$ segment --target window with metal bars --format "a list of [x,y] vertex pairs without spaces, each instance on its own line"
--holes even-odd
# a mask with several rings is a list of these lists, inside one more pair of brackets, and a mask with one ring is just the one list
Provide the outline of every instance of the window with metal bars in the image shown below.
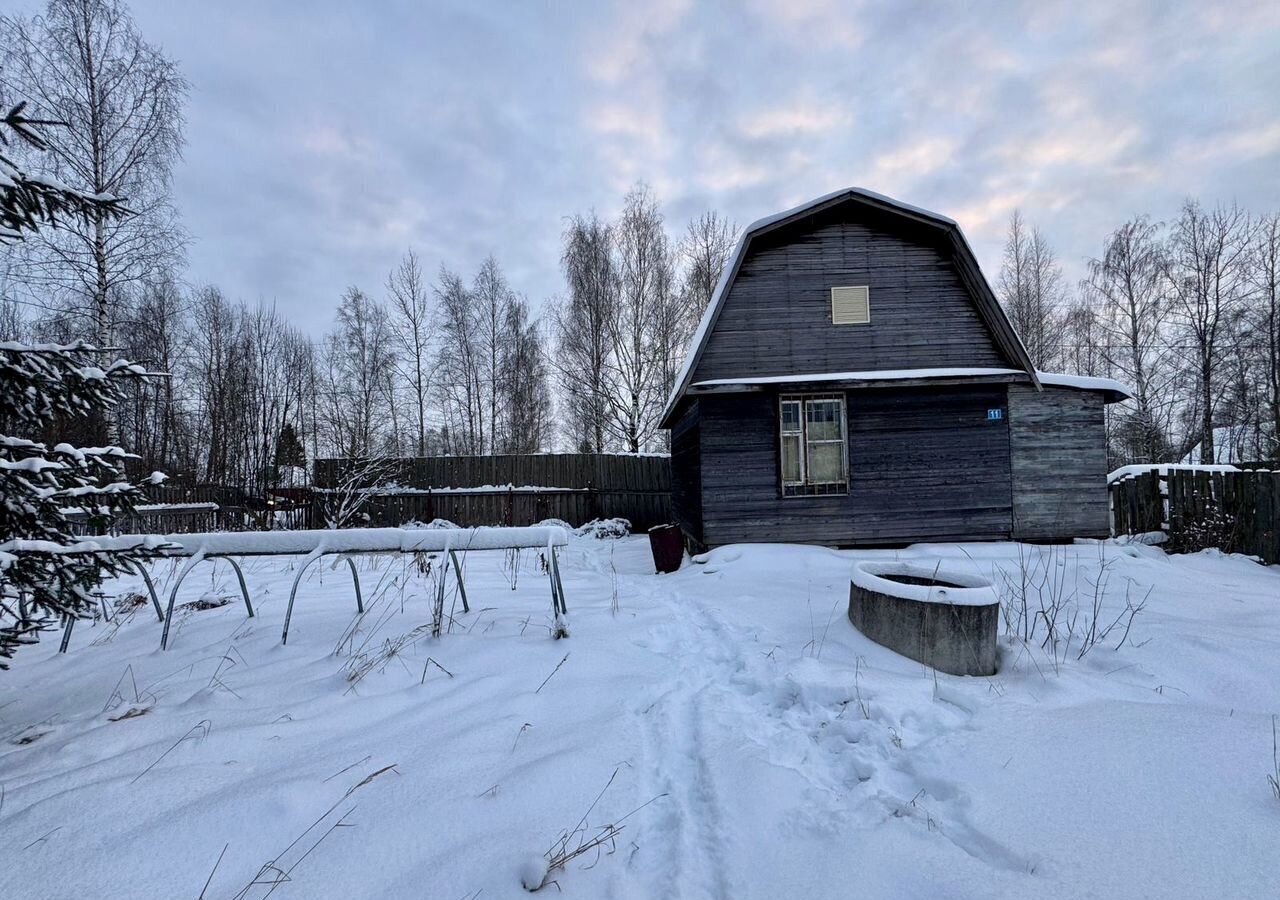
[[845,400],[841,394],[785,396],[780,397],[780,473],[783,496],[806,496],[846,493],[848,487]]

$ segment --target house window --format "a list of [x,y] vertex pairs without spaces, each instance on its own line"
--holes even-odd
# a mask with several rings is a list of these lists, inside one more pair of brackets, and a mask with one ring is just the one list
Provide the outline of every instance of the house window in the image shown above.
[[803,496],[846,493],[847,488],[846,422],[844,397],[837,395],[784,396],[780,398],[780,450],[782,491],[784,496]]

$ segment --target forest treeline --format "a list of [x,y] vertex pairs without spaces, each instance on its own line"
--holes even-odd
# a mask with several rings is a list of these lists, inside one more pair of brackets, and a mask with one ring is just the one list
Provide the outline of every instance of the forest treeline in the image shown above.
[[[193,481],[263,487],[291,481],[317,456],[524,453],[550,449],[644,451],[665,447],[658,421],[689,341],[736,242],[736,227],[714,210],[673,227],[650,188],[637,183],[612,219],[590,211],[566,216],[559,245],[563,290],[535,304],[506,276],[497,251],[472,272],[407,250],[382,283],[334,287],[332,326],[318,338],[293,325],[273,304],[229,297],[215,284],[190,284],[184,277],[185,232],[172,195],[172,172],[181,154],[187,84],[178,66],[141,36],[121,0],[52,0],[38,18],[0,17],[0,103],[25,99],[51,126],[42,131],[48,146],[22,160],[40,175],[99,195],[125,197],[131,215],[110,221],[67,220],[5,250],[0,270],[0,340],[60,342],[83,339],[168,376],[130,386],[129,398],[100,429],[102,442],[118,443],[140,456],[140,465]],[[1082,283],[1069,285],[1044,233],[1014,214],[996,289],[1036,363],[1041,369],[1114,377],[1135,388],[1135,400],[1108,410],[1112,462],[1274,456],[1280,423],[1277,301],[1280,224],[1277,215],[1188,201],[1167,225],[1139,215],[1102,237]]]
[[1164,224],[1142,214],[1122,223],[1102,241],[1099,255],[1087,261],[1087,275],[1075,286],[1068,285],[1045,235],[1015,212],[1010,223],[996,291],[1039,369],[1115,378],[1133,390],[1133,400],[1109,409],[1109,454],[1113,463],[1180,461],[1211,462],[1275,460],[1280,452],[1280,212],[1255,214],[1233,203],[1207,207],[1189,198],[1170,222]]

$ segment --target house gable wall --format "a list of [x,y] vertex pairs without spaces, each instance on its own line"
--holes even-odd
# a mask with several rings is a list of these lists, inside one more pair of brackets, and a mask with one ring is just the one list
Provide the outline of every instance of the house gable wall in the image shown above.
[[[692,377],[693,382],[714,379],[932,367],[1018,367],[1000,350],[962,277],[942,233],[853,203],[840,205],[753,238],[728,291]],[[832,325],[830,288],[866,284],[870,290],[871,322],[864,325]]]

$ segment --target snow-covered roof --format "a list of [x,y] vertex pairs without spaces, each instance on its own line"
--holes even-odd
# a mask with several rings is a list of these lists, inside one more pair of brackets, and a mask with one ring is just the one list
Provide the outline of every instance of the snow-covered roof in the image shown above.
[[[729,285],[740,266],[752,237],[762,231],[815,209],[845,198],[857,198],[897,210],[905,215],[930,222],[948,231],[955,237],[957,247],[965,255],[989,294],[989,289],[972,250],[955,220],[940,214],[864,188],[850,187],[829,193],[784,211],[758,219],[744,229],[728,264],[725,268],[694,334],[660,421],[667,423],[690,384],[693,371],[700,357],[721,307]],[[1024,371],[1034,380],[1036,376],[1025,347],[996,302],[992,312],[1002,320],[1010,336],[1014,355],[1027,366]]]
[[1011,375],[1027,375],[1023,370],[1004,368],[973,367],[927,368],[892,370],[869,370],[849,372],[825,373],[706,380],[693,383],[690,387],[701,388],[722,386],[815,383],[833,381],[887,381]]
[[1133,398],[1132,390],[1121,382],[1108,378],[1089,376],[1082,376],[1038,371],[1037,375],[1042,385],[1071,388],[1082,390],[1096,391],[1113,394],[1115,401]]
[[[1016,376],[1029,380],[1028,373],[1020,369],[992,367],[935,367],[897,370],[867,370],[861,371],[703,380],[689,385],[690,389],[707,389],[789,384],[803,384],[833,382],[869,382],[935,380]],[[1111,379],[1036,371],[1036,375],[1041,385],[1107,393],[1109,402],[1131,398],[1132,394],[1129,389],[1119,382]]]

